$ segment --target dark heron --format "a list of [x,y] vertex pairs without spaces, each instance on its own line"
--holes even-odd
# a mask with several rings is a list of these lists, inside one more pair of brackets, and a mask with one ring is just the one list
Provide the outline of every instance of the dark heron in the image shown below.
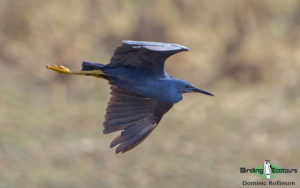
[[162,117],[173,105],[181,100],[183,93],[188,93],[195,92],[213,96],[213,94],[198,88],[186,81],[175,78],[168,74],[164,69],[165,60],[172,55],[182,51],[188,51],[187,47],[178,44],[155,42],[133,41],[125,40],[123,45],[116,49],[109,63],[105,65],[96,63],[82,62],[82,71],[71,71],[62,65],[58,66],[57,65],[47,66],[48,69],[61,73],[72,75],[84,75],[93,76],[107,80],[111,86],[111,97],[106,110],[103,133],[106,134],[118,131],[122,132],[111,142],[110,147],[118,146],[116,149],[116,153],[129,151],[139,144],[153,131],[160,121]]

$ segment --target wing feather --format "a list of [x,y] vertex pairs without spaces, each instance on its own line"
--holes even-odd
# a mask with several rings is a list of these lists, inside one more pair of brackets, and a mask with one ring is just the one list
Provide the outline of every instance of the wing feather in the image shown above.
[[105,134],[117,131],[121,131],[121,134],[119,135],[111,142],[110,147],[118,146],[116,150],[117,153],[122,152],[122,153],[132,149],[144,140],[155,128],[161,119],[164,114],[171,108],[173,104],[162,103],[152,99],[146,97],[131,93],[114,85],[111,85],[111,98],[108,104],[105,117],[104,128],[103,132]]
[[184,51],[190,50],[186,47],[178,44],[168,43],[154,42],[138,41],[134,41],[124,40],[122,46],[118,47],[115,51],[110,61],[110,66],[130,66],[145,70],[145,71],[150,72],[154,74],[164,74],[164,63],[167,58],[172,55],[179,52]]

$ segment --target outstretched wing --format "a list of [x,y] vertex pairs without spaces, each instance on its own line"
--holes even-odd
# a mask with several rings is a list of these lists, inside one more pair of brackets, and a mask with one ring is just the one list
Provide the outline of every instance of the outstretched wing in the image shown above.
[[159,122],[164,114],[174,105],[171,104],[159,102],[153,99],[148,98],[135,94],[129,92],[114,85],[111,85],[111,97],[106,111],[103,134],[106,134],[117,131],[121,131],[121,134],[118,136],[111,142],[110,147],[118,146],[115,153],[123,152],[122,153],[132,149],[139,144],[152,132]]
[[172,55],[179,52],[184,51],[190,50],[186,47],[181,45],[170,43],[152,42],[140,41],[136,41],[124,40],[123,45],[119,47],[115,50],[114,54],[111,59],[110,64],[112,66],[117,66],[121,65],[126,66],[130,66],[145,70],[157,74],[164,73],[164,63],[167,58]]

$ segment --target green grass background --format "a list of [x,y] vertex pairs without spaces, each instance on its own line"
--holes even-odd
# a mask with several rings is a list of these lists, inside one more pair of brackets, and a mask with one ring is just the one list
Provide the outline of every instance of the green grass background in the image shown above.
[[[191,0],[141,1],[69,0],[63,1],[51,0],[1,0],[0,8],[0,188],[53,188],[136,187],[140,188],[165,187],[240,187],[243,180],[251,181],[262,180],[259,176],[240,174],[240,167],[252,168],[261,165],[266,158],[282,168],[300,168],[300,37],[300,0],[265,0],[195,1]],[[177,104],[166,114],[158,127],[141,145],[128,153],[115,155],[109,144],[116,134],[102,135],[102,128],[106,105],[109,98],[109,87],[103,80],[89,77],[71,77],[51,72],[44,67],[48,64],[62,64],[74,70],[80,69],[82,60],[94,62],[108,63],[115,48],[120,45],[122,39],[174,42],[188,46],[191,51],[178,54],[168,59],[166,69],[170,74],[189,81],[198,86],[215,94],[215,97],[193,94],[186,94],[183,101]],[[275,176],[280,180],[299,181],[299,174]]]

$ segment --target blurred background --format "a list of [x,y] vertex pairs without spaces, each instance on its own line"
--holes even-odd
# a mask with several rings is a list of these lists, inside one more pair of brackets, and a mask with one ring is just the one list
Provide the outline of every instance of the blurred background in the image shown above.
[[[29,188],[41,187],[45,188],[118,187],[241,187],[242,180],[251,181],[262,180],[259,176],[240,174],[240,167],[252,168],[263,164],[264,160],[269,159],[274,164],[283,168],[300,168],[300,116],[300,1],[260,0],[200,1],[187,0],[145,1],[134,0],[128,1],[82,0],[42,0],[0,0],[0,188],[18,187]],[[62,64],[74,70],[80,69],[82,60],[94,62],[108,63],[115,48],[119,46],[124,39],[169,42],[178,43],[189,47],[191,51],[178,54],[169,58],[166,68],[169,73],[177,77],[187,80],[203,89],[214,93],[216,97],[209,97],[204,95],[186,94],[183,101],[177,104],[166,114],[158,127],[142,144],[128,153],[115,155],[114,149],[109,149],[110,142],[117,134],[102,135],[102,128],[106,105],[109,99],[109,85],[103,80],[87,77],[59,75],[44,68],[48,64]],[[299,174],[278,176],[276,180],[299,181]]]

